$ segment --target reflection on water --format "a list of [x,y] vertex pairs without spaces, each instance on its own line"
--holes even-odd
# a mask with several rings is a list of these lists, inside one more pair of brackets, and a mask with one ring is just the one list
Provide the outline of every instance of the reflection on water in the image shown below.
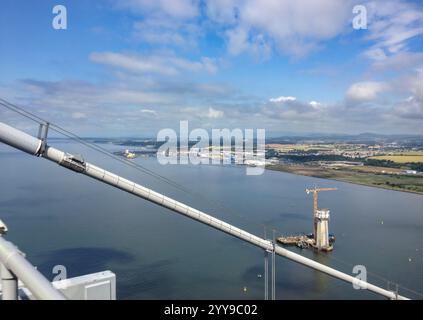
[[133,256],[126,252],[107,248],[99,248],[80,247],[76,248],[70,248],[59,250],[50,251],[40,255],[43,262],[37,266],[42,273],[48,273],[52,271],[54,266],[60,261],[60,264],[66,266],[66,269],[69,270],[68,277],[73,277],[85,273],[91,273],[98,272],[98,270],[106,270],[110,264],[113,262],[121,264],[127,264],[134,260]]
[[[17,244],[48,278],[53,279],[52,267],[59,264],[66,265],[69,277],[109,269],[117,274],[118,297],[122,299],[218,299],[263,299],[263,254],[260,250],[231,237],[130,195],[64,169],[52,163],[0,146],[0,216],[9,226],[9,239]],[[152,158],[136,158],[137,162],[197,192],[201,192],[211,200],[223,204],[228,210],[181,192],[72,143],[61,145],[66,151],[84,154],[86,159],[133,180],[185,202],[256,234],[263,236],[263,222],[277,228],[279,234],[294,234],[311,232],[312,199],[303,192],[308,186],[337,187],[339,191],[320,195],[319,206],[331,208],[330,232],[336,234],[335,251],[328,253],[318,254],[310,250],[290,249],[303,255],[350,274],[355,264],[365,265],[370,272],[418,291],[423,291],[423,231],[422,196],[270,171],[261,176],[246,176],[244,168],[199,165],[161,166]],[[277,299],[306,299],[379,298],[373,294],[353,289],[350,285],[277,256]],[[385,288],[387,283],[370,273],[369,280]]]
[[[313,281],[312,286],[314,291],[323,295],[327,290],[328,284],[327,279],[327,275],[317,271],[314,271],[313,277]],[[330,253],[325,252],[319,253],[313,252],[313,260],[314,260],[325,265],[329,265],[330,263]]]

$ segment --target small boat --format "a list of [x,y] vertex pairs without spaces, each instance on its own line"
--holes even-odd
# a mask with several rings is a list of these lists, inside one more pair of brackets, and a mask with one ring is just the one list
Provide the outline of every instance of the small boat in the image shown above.
[[132,152],[128,151],[130,150],[125,150],[124,155],[123,153],[124,157],[126,157],[128,159],[132,159],[136,158],[136,154]]

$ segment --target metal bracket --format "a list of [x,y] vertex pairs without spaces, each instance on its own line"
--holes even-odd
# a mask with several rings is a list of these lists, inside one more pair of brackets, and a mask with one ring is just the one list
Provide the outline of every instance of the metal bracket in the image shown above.
[[41,156],[45,153],[47,144],[47,139],[49,127],[49,122],[44,123],[40,124],[38,132],[38,139],[41,140],[41,145],[39,150],[37,154],[37,156]]
[[86,165],[84,159],[79,155],[71,155],[67,154],[59,164],[60,165],[67,168],[72,170],[78,173],[84,173],[86,169]]

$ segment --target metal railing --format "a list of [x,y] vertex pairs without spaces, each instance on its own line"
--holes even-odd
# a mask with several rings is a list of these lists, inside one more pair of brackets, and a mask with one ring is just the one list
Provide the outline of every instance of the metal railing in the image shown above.
[[2,300],[18,300],[18,279],[22,281],[31,292],[36,299],[49,300],[66,300],[65,296],[51,284],[49,280],[42,275],[31,263],[27,261],[20,250],[12,243],[4,239],[0,232],[0,269],[2,289]]

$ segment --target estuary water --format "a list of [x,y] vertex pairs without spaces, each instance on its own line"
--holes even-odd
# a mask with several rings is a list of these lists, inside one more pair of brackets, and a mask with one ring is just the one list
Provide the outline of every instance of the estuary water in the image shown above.
[[[65,265],[68,277],[111,269],[117,276],[117,294],[119,299],[260,299],[264,297],[263,252],[253,246],[196,222],[79,174],[74,173],[46,160],[33,157],[0,144],[0,217],[9,227],[8,239],[14,242],[34,265],[50,279],[54,277],[52,270],[55,265]],[[318,253],[293,247],[291,250],[352,275],[354,265],[365,265],[369,281],[380,286],[395,288],[388,281],[416,291],[410,292],[400,287],[400,293],[411,298],[423,298],[415,292],[423,292],[423,196],[271,171],[266,171],[262,176],[247,176],[244,166],[179,165],[161,166],[155,158],[135,158],[134,161],[204,196],[208,200],[184,193],[166,184],[72,142],[62,141],[51,144],[66,151],[83,154],[85,159],[195,207],[261,236],[264,232],[263,223],[276,229],[276,235],[312,232],[312,196],[304,192],[305,187],[338,187],[337,191],[319,193],[319,206],[331,209],[330,232],[336,235],[335,250],[330,253]],[[355,290],[351,285],[277,256],[276,265],[276,299],[381,299],[374,294],[361,290]],[[110,144],[105,146],[113,152],[126,148]],[[267,235],[271,237],[271,228],[267,228]]]

